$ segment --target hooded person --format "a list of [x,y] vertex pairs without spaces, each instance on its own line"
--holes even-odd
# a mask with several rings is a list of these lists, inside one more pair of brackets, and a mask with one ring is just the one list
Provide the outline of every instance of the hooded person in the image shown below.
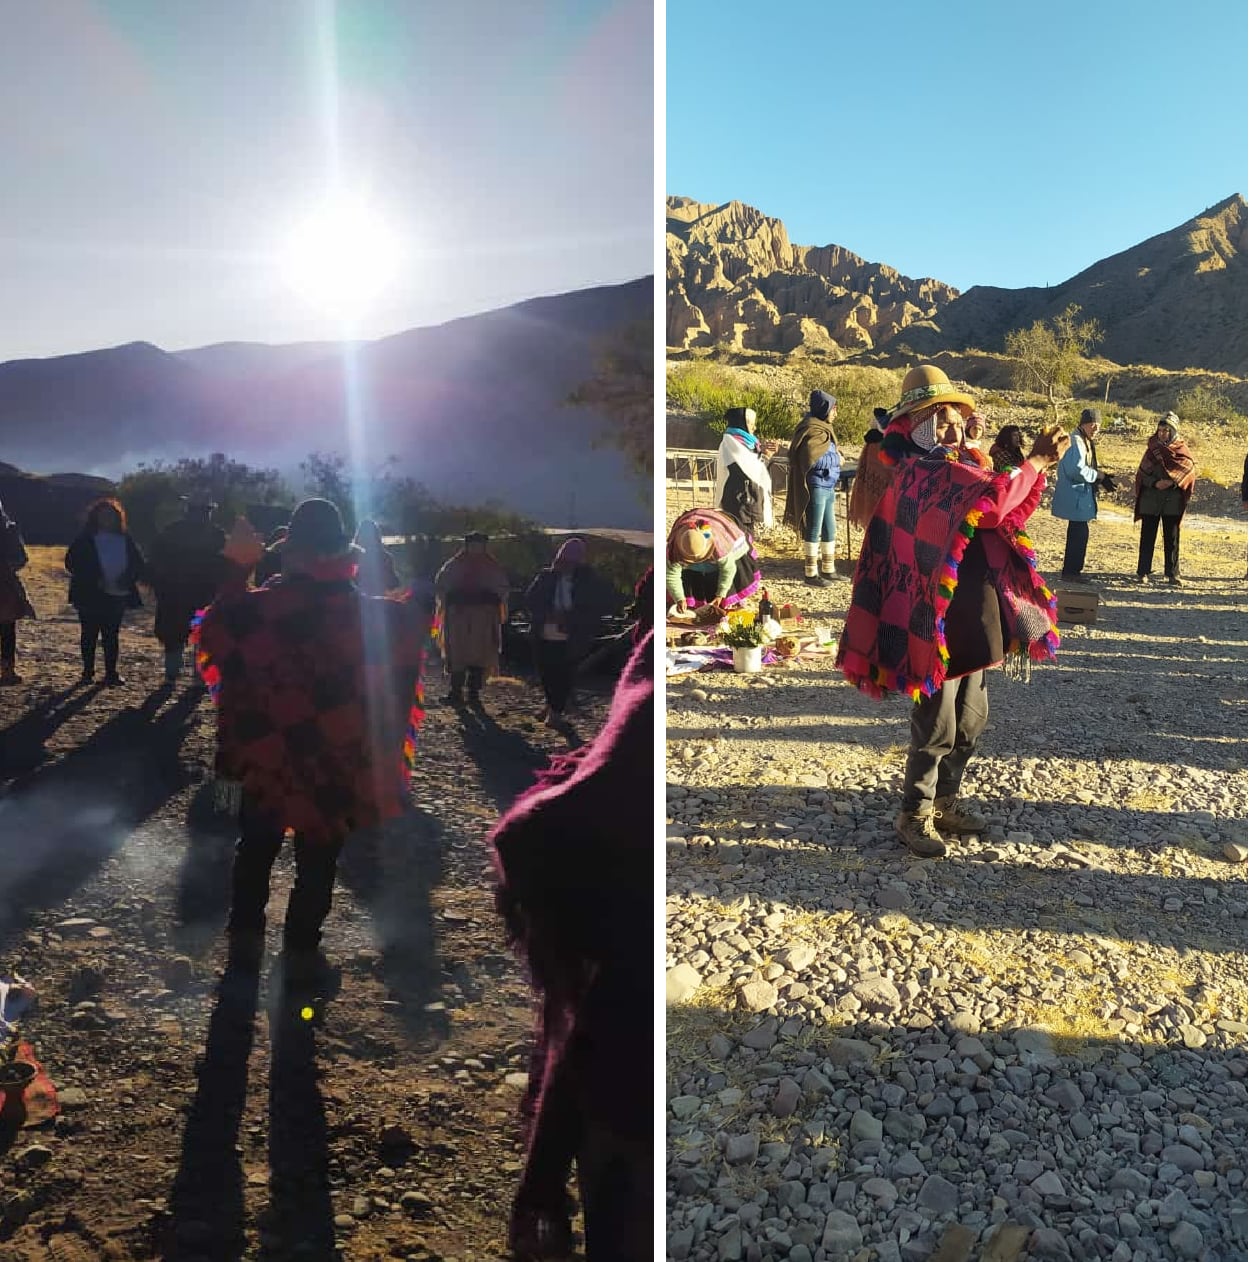
[[986,469],[993,468],[990,456],[984,452],[982,446],[987,429],[987,422],[983,415],[974,411],[966,420],[964,430],[964,440],[963,449],[970,462]]
[[0,686],[11,686],[24,682],[16,670],[17,652],[16,624],[19,620],[37,617],[18,572],[28,564],[28,555],[17,523],[11,519],[0,504]]
[[654,1033],[653,973],[648,949],[653,905],[653,632],[646,629],[618,681],[605,725],[592,743],[559,760],[508,809],[489,837],[498,876],[497,902],[511,943],[521,952],[539,998],[536,1042],[524,1105],[527,1147],[522,1176],[510,1213],[509,1244],[517,1258],[566,1257],[572,1244],[566,1191],[572,1160],[578,1165],[588,1262],[645,1262],[652,1257],[652,1053]]
[[260,587],[272,579],[282,575],[282,549],[288,534],[288,526],[278,526],[267,536],[265,550],[255,568],[253,579],[256,586]]
[[892,478],[892,469],[879,459],[879,450],[890,415],[888,409],[877,407],[874,411],[874,424],[865,434],[848,503],[849,519],[865,530],[874,512],[875,507]]
[[288,981],[310,980],[321,971],[320,929],[330,908],[338,855],[351,835],[401,815],[407,808],[416,733],[422,717],[422,676],[432,616],[431,606],[363,596],[354,585],[357,560],[336,507],[324,499],[308,499],[294,510],[285,547],[282,581],[250,590],[247,579],[263,550],[261,539],[241,517],[223,550],[228,574],[217,597],[192,628],[199,670],[216,705],[218,745],[215,767],[219,805],[238,810],[239,836],[235,852],[228,931],[232,964],[254,968],[263,949],[271,868],[289,829],[294,833],[295,878],[282,934]]
[[401,585],[392,555],[383,543],[381,531],[377,523],[371,519],[365,519],[358,526],[353,542],[360,553],[358,560],[357,587],[366,595],[381,596],[397,590]]
[[1086,558],[1089,535],[1089,523],[1097,517],[1097,489],[1103,478],[1098,463],[1095,441],[1101,425],[1101,414],[1096,408],[1085,408],[1075,429],[1070,436],[1070,444],[1059,465],[1055,489],[1051,504],[1051,514],[1068,522],[1061,577],[1082,582],[1091,581],[1082,572]]
[[587,546],[583,538],[571,537],[561,544],[550,565],[536,573],[524,596],[529,616],[533,654],[546,702],[541,718],[546,724],[557,725],[563,717],[572,693],[576,670],[581,659],[587,655],[600,630],[602,617],[612,612],[617,602],[612,588],[587,561]]
[[209,501],[183,497],[184,514],[160,532],[154,542],[149,559],[151,582],[156,602],[154,632],[163,649],[166,683],[175,683],[183,670],[185,650],[194,614],[211,602],[225,576],[221,554],[227,535],[210,520],[216,505]]
[[665,583],[669,608],[682,610],[714,605],[726,610],[741,605],[757,592],[761,579],[754,548],[737,521],[724,512],[710,508],[693,508],[676,518],[667,538]]
[[762,445],[756,434],[756,414],[752,408],[730,408],[725,415],[726,428],[718,450],[714,497],[719,508],[738,522],[747,536],[753,538],[762,528],[770,529],[774,524],[771,477],[763,456]]
[[965,422],[974,402],[933,365],[910,369],[882,445],[897,453],[898,471],[877,505],[863,541],[836,661],[849,681],[873,698],[897,691],[913,699],[902,806],[895,823],[896,836],[913,854],[933,858],[947,853],[940,832],[982,832],[982,822],[956,807],[963,774],[989,716],[985,671],[1006,661],[1015,667],[1053,658],[1059,642],[1055,599],[1037,573],[1033,548],[1022,527],[1040,500],[1046,468],[1056,462],[1067,441],[1061,431],[1048,431],[1038,439],[1022,469],[995,474],[961,459]]
[[506,617],[510,585],[509,575],[488,550],[488,536],[480,532],[472,532],[465,537],[463,548],[445,563],[435,577],[435,590],[441,609],[441,629],[445,666],[450,676],[450,691],[444,699],[449,705],[479,704],[484,681],[498,671],[501,648],[501,629]]
[[1165,575],[1168,583],[1174,586],[1183,586],[1179,570],[1180,526],[1196,481],[1196,464],[1187,444],[1180,436],[1180,420],[1174,412],[1168,412],[1158,423],[1155,433],[1151,435],[1136,474],[1134,519],[1141,522],[1137,575],[1138,582],[1147,583],[1153,567],[1153,558],[1160,520],[1162,525]]
[[833,426],[837,401],[829,394],[815,389],[810,396],[808,413],[795,428],[788,451],[789,473],[784,517],[802,540],[805,583],[814,587],[826,587],[835,576],[835,493],[841,469],[841,457]]

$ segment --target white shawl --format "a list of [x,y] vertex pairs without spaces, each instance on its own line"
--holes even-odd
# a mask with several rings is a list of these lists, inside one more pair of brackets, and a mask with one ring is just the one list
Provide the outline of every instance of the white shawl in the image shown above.
[[731,465],[738,464],[747,477],[764,490],[764,528],[771,528],[774,524],[771,477],[766,465],[761,458],[746,447],[743,442],[730,433],[725,433],[718,450],[718,464],[714,492],[714,505],[721,505],[723,492]]

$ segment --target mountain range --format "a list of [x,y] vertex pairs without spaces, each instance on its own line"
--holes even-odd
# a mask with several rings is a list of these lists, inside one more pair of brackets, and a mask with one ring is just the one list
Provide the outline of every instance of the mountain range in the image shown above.
[[1105,333],[1097,351],[1117,363],[1153,365],[1171,369],[1198,368],[1245,377],[1247,372],[1248,204],[1236,194],[1181,225],[1098,262],[1057,286],[1010,289],[976,285],[964,293],[935,279],[910,279],[884,264],[870,263],[834,244],[821,247],[793,245],[782,222],[738,201],[715,206],[680,197],[667,198],[667,346],[681,351],[716,344],[735,350],[859,357],[897,366],[947,350],[1002,351],[1007,332],[1054,316],[1073,303],[1081,306],[1083,319],[1097,319]]
[[347,346],[334,343],[275,345],[228,343],[172,353],[145,342],[57,357],[0,363],[0,459],[22,468],[45,471],[70,468],[92,475],[119,476],[140,463],[225,452],[232,458],[290,473],[312,451],[341,452],[370,469],[398,456],[398,473],[411,474],[443,503],[472,504],[492,499],[543,524],[648,528],[652,517],[642,484],[616,447],[600,443],[613,420],[565,400],[595,373],[607,350],[628,327],[652,320],[652,277],[530,300],[510,307]]

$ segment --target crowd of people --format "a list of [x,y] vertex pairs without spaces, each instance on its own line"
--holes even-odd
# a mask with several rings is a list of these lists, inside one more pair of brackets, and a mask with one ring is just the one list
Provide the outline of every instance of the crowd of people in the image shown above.
[[[472,533],[436,574],[405,583],[376,523],[364,520],[351,540],[338,509],[326,499],[306,499],[266,541],[241,517],[228,534],[213,521],[214,504],[190,501],[145,554],[130,534],[124,505],[108,497],[92,504],[64,559],[81,631],[82,685],[93,682],[97,645],[103,648],[106,685],[119,685],[119,628],[147,585],[155,596],[154,633],[163,650],[165,688],[178,683],[190,640],[200,680],[212,699],[216,724],[215,801],[237,819],[227,924],[227,972],[257,973],[264,956],[272,868],[286,840],[292,842],[295,876],[283,923],[278,978],[290,994],[322,994],[332,969],[320,948],[342,850],[356,837],[406,813],[430,656],[438,648],[449,676],[451,705],[483,705],[483,687],[499,668],[502,630],[513,582],[481,533]],[[498,905],[537,992],[537,1046],[525,1104],[526,1166],[507,1229],[516,1257],[548,1257],[571,1242],[566,1187],[573,1167],[579,1175],[588,1257],[606,1262],[651,1256],[651,1079],[632,1070],[652,1055],[652,956],[641,944],[652,898],[652,670],[651,584],[640,583],[629,654],[599,735],[553,762],[504,815],[487,840],[496,865]],[[597,641],[602,618],[624,602],[589,560],[586,542],[571,537],[532,579],[524,595],[546,720],[559,726],[570,704],[576,672]],[[36,615],[19,574],[29,561],[18,525],[0,510],[0,656],[6,683],[20,681],[16,671],[16,624]]]

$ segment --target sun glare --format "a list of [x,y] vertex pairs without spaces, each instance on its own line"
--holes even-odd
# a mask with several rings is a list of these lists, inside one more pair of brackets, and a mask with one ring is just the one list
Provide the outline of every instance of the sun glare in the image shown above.
[[401,240],[380,217],[362,205],[345,202],[329,206],[308,217],[292,233],[280,252],[280,266],[286,282],[307,301],[331,312],[347,316],[359,315],[397,277],[404,255]]

